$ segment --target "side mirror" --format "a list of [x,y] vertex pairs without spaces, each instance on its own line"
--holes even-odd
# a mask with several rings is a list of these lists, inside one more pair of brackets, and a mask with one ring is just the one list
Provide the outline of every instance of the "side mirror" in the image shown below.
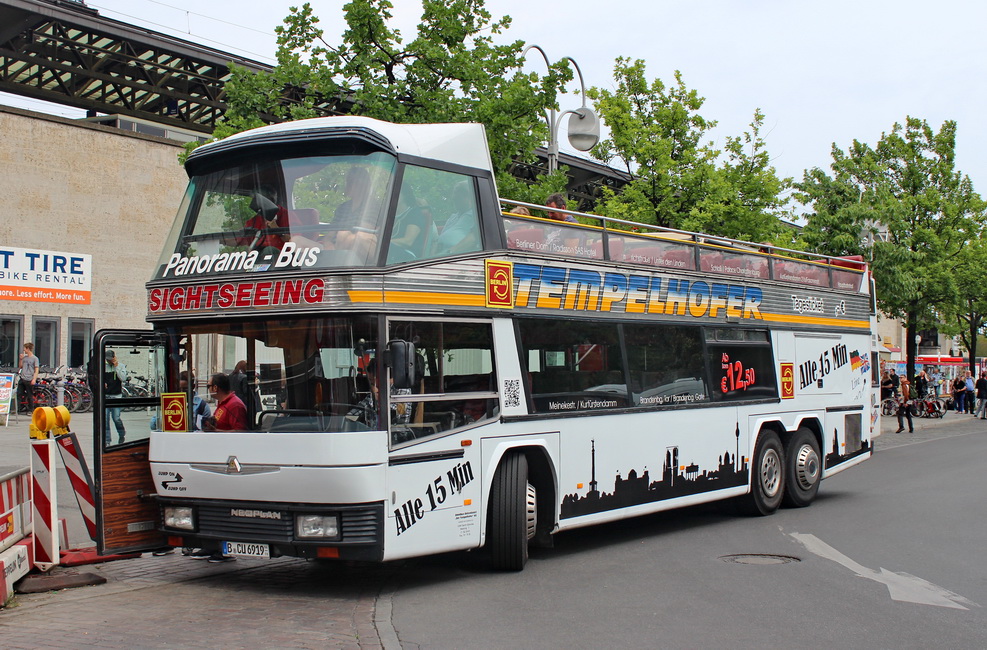
[[403,389],[414,388],[415,380],[415,363],[417,356],[415,345],[411,342],[403,340],[392,340],[387,343],[387,364],[390,369],[394,388]]

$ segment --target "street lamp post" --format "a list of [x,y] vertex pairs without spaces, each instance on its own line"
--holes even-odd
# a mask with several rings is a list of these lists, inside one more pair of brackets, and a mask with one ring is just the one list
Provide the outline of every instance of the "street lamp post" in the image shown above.
[[[559,144],[557,133],[560,120],[566,115],[570,115],[567,136],[570,143],[574,148],[580,151],[588,151],[599,142],[600,132],[600,124],[597,115],[586,104],[585,86],[579,65],[571,57],[567,56],[563,58],[571,63],[577,74],[580,82],[582,106],[578,109],[565,111],[559,114],[554,107],[550,109],[546,119],[550,134],[547,150],[548,170],[550,174],[558,169]],[[545,52],[540,46],[533,44],[527,46],[522,53],[523,59],[531,49],[537,50],[542,56],[549,68],[551,64]]]

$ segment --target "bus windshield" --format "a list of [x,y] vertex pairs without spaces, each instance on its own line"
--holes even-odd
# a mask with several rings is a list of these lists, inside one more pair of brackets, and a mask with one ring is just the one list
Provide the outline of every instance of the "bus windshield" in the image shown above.
[[[231,388],[246,405],[251,431],[353,431],[378,430],[379,424],[375,377],[376,367],[376,319],[368,316],[338,317],[266,321],[227,321],[185,327],[181,330],[188,353],[185,358],[199,360],[193,364],[191,388],[196,402],[204,398],[216,357],[220,356],[224,367],[241,369],[230,375]],[[197,419],[188,423],[191,429],[207,428]]]
[[193,176],[171,239],[176,247],[165,249],[156,277],[174,277],[189,273],[206,274],[210,272],[288,270],[301,265],[289,259],[294,256],[304,257],[305,267],[365,266],[377,262],[396,164],[393,155],[375,151],[365,155],[341,155],[286,158],[258,158]]

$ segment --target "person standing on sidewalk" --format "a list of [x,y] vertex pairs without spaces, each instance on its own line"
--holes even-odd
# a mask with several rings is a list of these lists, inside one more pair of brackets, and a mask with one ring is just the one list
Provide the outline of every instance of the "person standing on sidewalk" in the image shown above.
[[30,414],[34,411],[34,387],[36,384],[39,372],[39,359],[33,354],[34,344],[30,342],[26,342],[23,347],[23,351],[20,355],[20,362],[18,388],[18,394],[24,394],[26,399],[27,413]]
[[911,384],[904,375],[900,380],[899,386],[897,420],[899,426],[896,433],[900,433],[904,431],[904,423],[903,419],[907,419],[909,433],[913,433],[914,429],[911,411],[912,403]]
[[975,401],[976,391],[975,382],[970,371],[966,371],[965,380],[964,378],[966,394],[965,398],[966,406],[966,414],[975,415]]
[[965,381],[961,375],[957,375],[951,383],[955,411],[958,413],[964,413],[964,402],[966,390],[965,385]]
[[925,370],[920,370],[916,375],[914,385],[915,394],[918,399],[924,399],[927,395],[928,391],[929,381]]
[[983,419],[987,419],[987,372],[982,371],[975,385],[976,387],[977,405],[975,415]]

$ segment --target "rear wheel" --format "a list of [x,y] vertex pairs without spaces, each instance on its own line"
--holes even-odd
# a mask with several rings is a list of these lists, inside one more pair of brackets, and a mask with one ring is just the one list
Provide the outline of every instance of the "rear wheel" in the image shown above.
[[528,481],[528,466],[526,457],[521,452],[509,452],[502,460],[493,479],[491,487],[487,542],[493,567],[500,570],[515,571],[522,570],[528,558],[529,540],[534,537],[537,526],[537,499],[535,489]]
[[821,471],[822,465],[818,442],[812,432],[804,428],[799,428],[790,440],[786,453],[784,503],[789,506],[796,507],[804,507],[810,505],[817,495],[821,478]]
[[766,430],[761,432],[755,451],[752,467],[751,492],[740,499],[737,503],[743,513],[758,516],[765,516],[774,513],[781,504],[785,486],[784,451],[778,435],[774,431]]

